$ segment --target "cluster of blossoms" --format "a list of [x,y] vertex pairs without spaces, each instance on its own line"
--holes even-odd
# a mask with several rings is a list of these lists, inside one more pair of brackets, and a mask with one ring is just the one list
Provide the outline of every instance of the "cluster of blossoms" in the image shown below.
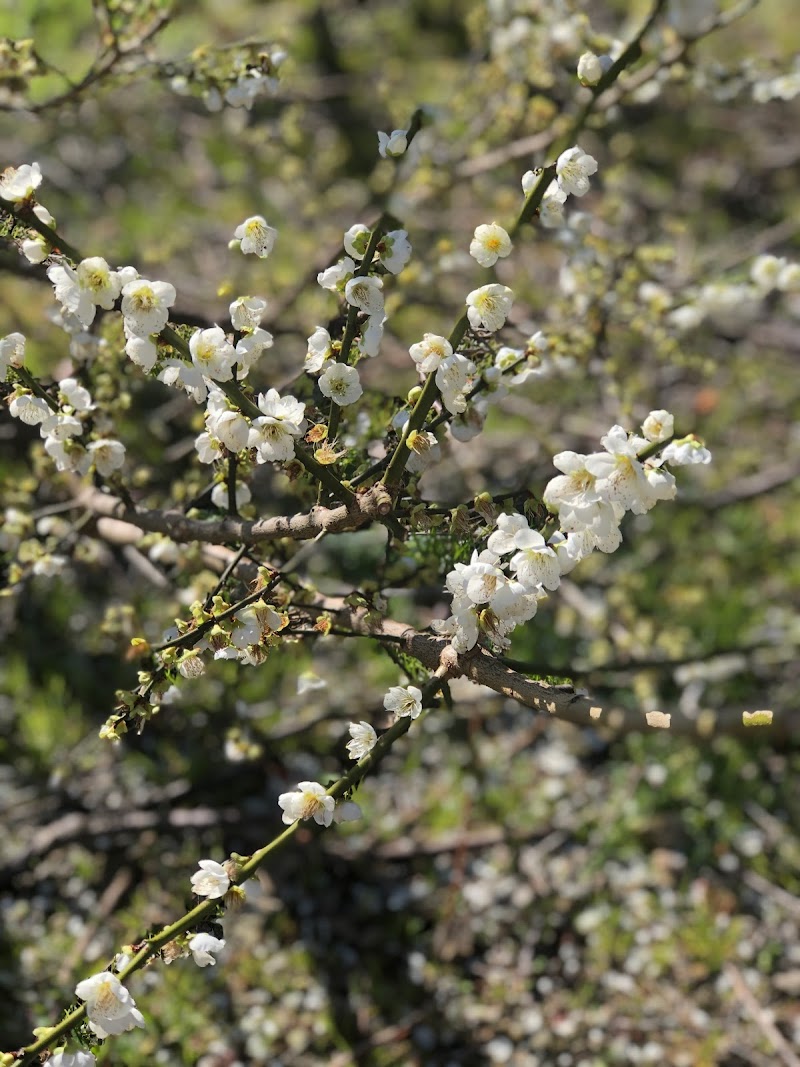
[[[398,274],[406,265],[412,253],[406,230],[389,231],[380,238],[371,262],[367,265],[365,258],[371,236],[371,230],[362,224],[354,224],[344,235],[343,243],[346,255],[335,264],[318,274],[317,281],[322,288],[343,294],[348,306],[356,309],[360,314],[356,344],[358,358],[378,356],[386,319],[384,307],[383,280],[378,276],[355,272],[379,267],[392,274]],[[357,401],[363,392],[357,369],[334,359],[334,343],[325,327],[317,327],[309,339],[304,368],[309,374],[320,374],[318,382],[321,392],[341,408]]]
[[202,99],[209,112],[219,112],[226,106],[250,110],[258,99],[266,95],[274,95],[279,87],[279,70],[288,55],[284,49],[274,46],[258,52],[255,57],[248,53],[234,55],[230,72],[223,76],[216,70],[211,77],[198,76],[197,66],[192,72],[192,77],[182,74],[175,75],[170,82],[171,89],[178,95],[189,95],[197,84],[202,85]]
[[[261,598],[237,611],[222,622],[217,621],[197,644],[174,661],[180,674],[187,678],[198,677],[205,673],[205,654],[212,652],[214,660],[235,660],[243,665],[256,666],[263,663],[276,640],[275,635],[287,625],[287,617],[279,613]],[[191,610],[198,622],[211,618],[203,610],[202,605],[198,602],[193,605]],[[164,641],[172,641],[178,634],[177,628],[171,628],[164,635]],[[214,610],[220,613],[227,607],[222,601],[214,603]],[[175,650],[169,650],[163,661],[165,665],[172,665],[173,660],[169,658]]]
[[[453,597],[451,617],[433,624],[434,631],[446,637],[459,654],[476,646],[481,634],[499,648],[507,648],[510,631],[536,613],[538,601],[560,585],[561,577],[595,549],[612,553],[621,542],[620,522],[627,511],[643,515],[660,500],[671,499],[676,494],[675,478],[663,466],[710,462],[710,452],[693,435],[679,441],[672,440],[673,418],[667,411],[652,411],[642,425],[642,435],[630,434],[616,425],[600,440],[605,451],[584,455],[569,451],[557,454],[553,464],[564,473],[549,482],[542,499],[558,519],[559,529],[549,539],[530,527],[523,514],[500,515],[483,551],[475,551],[469,564],[457,563],[446,579],[446,587]],[[639,455],[663,440],[659,457],[641,461]]]
[[[89,391],[74,378],[68,377],[58,382],[58,404],[35,394],[20,386],[14,390],[9,403],[9,414],[28,425],[38,425],[46,452],[54,461],[59,471],[72,471],[83,474],[93,469],[106,478],[123,465],[126,449],[120,442],[109,437],[97,436],[86,442],[77,440],[87,431],[86,423],[93,418],[95,408]],[[0,340],[0,376],[5,377],[8,368],[22,368],[24,364],[25,336],[16,332]]]

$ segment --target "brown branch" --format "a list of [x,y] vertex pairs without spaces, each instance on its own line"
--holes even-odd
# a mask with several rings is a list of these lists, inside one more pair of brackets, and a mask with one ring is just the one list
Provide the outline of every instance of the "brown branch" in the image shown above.
[[105,530],[110,539],[134,543],[146,532],[161,533],[180,543],[195,541],[207,544],[254,544],[286,537],[296,540],[309,540],[323,533],[333,533],[360,528],[373,520],[386,518],[391,509],[391,497],[380,485],[355,496],[353,503],[334,508],[314,507],[308,513],[251,520],[228,517],[216,520],[193,519],[176,510],[129,508],[119,499],[94,488],[86,488],[77,495],[76,503],[99,516],[114,520],[115,526],[106,525]]
[[[651,730],[643,711],[614,704],[605,704],[570,686],[554,685],[532,680],[504,665],[486,649],[477,648],[458,658],[458,672],[477,684],[483,685],[537,711],[582,727],[610,726],[616,733]],[[342,598],[318,597],[312,606],[297,609],[314,613],[329,612],[356,634],[377,639],[385,638],[402,644],[406,652],[430,670],[436,669],[447,643],[446,639],[417,631],[407,625],[389,620],[376,620],[374,613],[369,614],[362,608],[348,607]],[[754,732],[742,724],[742,712],[728,708],[717,711],[704,711],[696,718],[691,718],[679,709],[670,708],[672,734],[706,739],[714,734],[741,735]],[[768,730],[769,738],[787,737],[791,725],[787,720],[778,718]]]

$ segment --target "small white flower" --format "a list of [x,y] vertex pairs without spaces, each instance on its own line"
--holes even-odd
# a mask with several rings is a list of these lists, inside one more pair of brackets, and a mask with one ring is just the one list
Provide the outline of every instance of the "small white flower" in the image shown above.
[[41,184],[42,174],[38,162],[31,164],[24,164],[17,168],[9,167],[0,175],[0,197],[11,202],[19,202],[25,200],[32,195],[36,188]]
[[405,153],[408,143],[406,130],[397,129],[388,134],[382,131],[378,131],[379,153],[382,158],[396,158],[400,157]]
[[80,262],[76,269],[77,278],[82,289],[88,292],[94,304],[110,311],[121,290],[121,283],[117,272],[111,271],[107,262],[101,257],[90,257]]
[[412,253],[412,249],[408,237],[407,231],[401,229],[386,233],[379,244],[380,261],[389,272],[396,275],[400,273],[407,263]]
[[83,412],[89,411],[93,407],[90,392],[73,378],[64,378],[59,383],[59,391],[64,403],[72,407],[74,411]]
[[68,1053],[62,1050],[57,1052],[52,1058],[48,1060],[48,1067],[96,1067],[97,1060],[91,1053],[79,1050],[73,1053]]
[[132,361],[148,373],[153,368],[157,360],[157,348],[154,342],[148,337],[130,337],[126,342],[125,349],[126,353]]
[[231,453],[237,453],[247,447],[250,427],[246,418],[237,411],[227,409],[209,414],[206,423],[209,433],[219,440]]
[[82,327],[86,328],[92,324],[96,315],[96,307],[90,293],[81,285],[76,271],[67,265],[53,264],[47,269],[47,274],[54,287],[55,295],[60,304],[65,315],[75,317]]
[[411,357],[422,374],[427,374],[438,369],[442,362],[453,355],[453,350],[448,340],[442,336],[429,333],[425,333],[422,341],[411,346],[409,350]]
[[385,319],[384,315],[375,315],[367,318],[361,325],[358,341],[358,349],[360,354],[366,357],[371,358],[378,355],[382,339]]
[[[211,491],[211,501],[214,506],[226,511],[228,507],[228,494],[227,485],[218,482]],[[235,497],[236,509],[238,510],[252,499],[252,495],[248,486],[242,482],[236,485]]]
[[344,248],[348,255],[354,259],[360,260],[364,257],[371,234],[371,230],[363,224],[354,224],[344,235],[343,242]]
[[345,285],[345,297],[348,303],[371,316],[384,315],[384,300],[382,291],[383,283],[381,278],[360,276],[351,278]]
[[237,227],[233,236],[240,241],[240,250],[245,254],[255,254],[260,258],[266,258],[272,250],[277,236],[277,230],[267,224],[265,219],[261,216],[254,216],[247,219]]
[[258,406],[264,415],[252,422],[248,445],[257,449],[259,462],[288,461],[294,456],[294,438],[301,435],[306,425],[304,415],[305,405],[292,396],[280,397],[275,389],[271,389],[265,394],[259,394],[257,400]]
[[326,688],[329,683],[312,672],[307,671],[301,674],[298,678],[296,690],[298,696],[306,693]]
[[487,545],[490,551],[502,556],[511,553],[518,547],[515,540],[515,536],[518,532],[530,529],[525,517],[519,513],[507,514],[503,513],[498,516],[496,524],[497,528],[489,537]]
[[281,794],[278,799],[279,806],[283,809],[282,823],[289,825],[300,819],[305,820],[312,817],[317,824],[325,826],[330,826],[333,820],[335,801],[333,797],[327,795],[325,788],[317,782],[305,781],[299,783],[295,790]]
[[412,685],[407,687],[397,686],[391,687],[384,698],[383,705],[386,710],[394,713],[398,718],[407,716],[414,720],[422,713],[422,693],[420,689]]
[[235,350],[236,362],[238,366],[237,375],[238,380],[244,378],[265,349],[272,347],[274,340],[272,334],[260,327],[256,327],[237,342]]
[[643,435],[647,440],[652,442],[659,441],[672,436],[674,427],[674,418],[672,414],[664,409],[651,411],[641,426]]
[[201,372],[192,364],[188,364],[178,359],[166,359],[157,378],[169,386],[183,388],[188,395],[198,404],[203,403],[207,395],[207,385]]
[[188,943],[188,948],[192,953],[194,961],[198,966],[203,967],[210,965],[215,965],[216,961],[212,953],[218,953],[225,947],[226,941],[215,937],[207,933],[198,933]]
[[20,368],[24,365],[26,338],[22,333],[16,332],[8,335],[0,340],[0,378],[4,377],[9,367]]
[[145,1023],[142,1015],[136,1008],[134,999],[115,975],[107,971],[103,971],[84,980],[76,986],[75,993],[78,998],[85,1001],[90,1029],[101,1039],[111,1035],[118,1035],[137,1026],[144,1027]]
[[595,54],[591,52],[585,52],[580,56],[577,67],[577,76],[581,83],[586,86],[595,86],[600,80],[604,72],[600,58]]
[[343,407],[356,402],[363,393],[357,369],[341,363],[329,361],[328,366],[320,376],[318,380],[321,392],[339,406]]
[[251,331],[259,327],[267,306],[267,301],[261,297],[245,296],[239,298],[230,304],[229,311],[233,328],[239,331]]
[[52,415],[52,410],[44,399],[28,393],[23,393],[13,398],[9,405],[9,411],[10,415],[28,425],[39,425]]
[[460,353],[455,353],[441,362],[435,373],[435,381],[442,395],[443,403],[452,414],[458,414],[465,411],[467,404],[465,390],[470,381],[470,376],[475,372],[475,365]]
[[707,464],[711,462],[712,457],[710,451],[704,446],[703,442],[693,435],[689,435],[685,438],[677,441],[673,441],[664,448],[661,454],[662,461],[674,466],[684,465]]
[[86,449],[98,474],[104,477],[108,477],[123,465],[125,457],[125,448],[123,444],[111,439],[100,439],[91,442],[87,445]]
[[314,332],[308,339],[308,346],[304,364],[305,371],[309,373],[315,373],[321,370],[325,362],[332,355],[332,341],[329,331],[323,327],[317,327]]
[[168,309],[174,304],[176,297],[176,289],[169,283],[138,278],[125,284],[122,289],[121,311],[125,320],[126,336],[148,337],[161,331],[167,323],[169,315]]
[[236,351],[220,326],[198,330],[190,338],[189,345],[192,361],[202,375],[218,381],[227,381],[233,377],[233,366],[236,361]]
[[355,821],[362,818],[363,814],[358,804],[350,800],[337,805],[334,810],[333,817],[333,822],[337,824],[345,822]]
[[470,254],[481,266],[489,267],[495,264],[498,258],[508,257],[512,249],[512,242],[506,230],[497,223],[493,222],[489,224],[480,225],[475,229],[473,239],[470,245]]
[[320,287],[333,291],[337,291],[341,289],[345,282],[353,276],[355,269],[355,264],[353,259],[348,256],[339,261],[332,266],[321,272],[317,276],[317,281]]
[[216,861],[206,859],[199,862],[199,870],[191,876],[192,891],[197,896],[205,897],[209,899],[218,899],[224,896],[230,885],[230,878],[224,866]]
[[360,723],[349,722],[349,731],[351,738],[346,747],[351,759],[358,760],[370,752],[377,742],[377,735],[372,725],[362,720]]
[[556,170],[559,184],[564,192],[580,197],[586,194],[590,187],[589,176],[597,172],[598,166],[597,161],[576,145],[562,153],[558,158],[556,165]]
[[411,433],[406,442],[409,448],[409,455],[405,468],[411,473],[419,473],[441,459],[441,448],[437,439],[431,431],[417,431]]
[[501,329],[505,322],[513,302],[513,292],[509,287],[496,283],[491,283],[469,293],[466,299],[468,319],[473,329],[483,328],[491,332]]

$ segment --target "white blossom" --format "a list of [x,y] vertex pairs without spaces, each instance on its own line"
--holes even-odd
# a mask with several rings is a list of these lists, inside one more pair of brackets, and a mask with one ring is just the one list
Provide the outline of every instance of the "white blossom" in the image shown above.
[[14,332],[0,339],[0,378],[4,378],[9,367],[20,368],[24,365],[26,338],[22,333]]
[[408,146],[407,135],[408,131],[400,129],[396,129],[388,133],[380,131],[377,133],[379,145],[379,155],[384,158],[396,158],[402,156],[405,152]]
[[586,194],[590,187],[589,176],[597,172],[598,166],[597,161],[576,145],[562,153],[558,158],[556,165],[556,171],[559,183],[563,191],[574,196],[580,197]]
[[75,989],[76,996],[86,1002],[86,1008],[90,1029],[101,1039],[111,1035],[118,1035],[135,1027],[145,1027],[143,1015],[136,1008],[134,999],[115,975],[108,971],[103,971],[78,983]]
[[471,256],[483,267],[493,266],[499,258],[507,257],[512,249],[512,242],[506,230],[494,221],[490,224],[479,225],[475,230],[469,250]]
[[24,164],[17,168],[9,167],[0,174],[0,197],[8,201],[17,203],[28,199],[42,182],[42,174],[38,162],[30,164]]
[[188,395],[198,404],[203,403],[207,395],[207,385],[203,375],[194,364],[188,364],[179,359],[171,358],[165,360],[161,370],[158,375],[159,380],[170,386],[183,388]]
[[650,412],[642,425],[642,431],[643,435],[648,441],[653,442],[659,441],[672,436],[674,425],[674,418],[671,413],[663,409],[659,409]]
[[321,370],[325,362],[332,355],[332,340],[329,331],[321,326],[316,328],[314,332],[308,339],[308,348],[304,363],[305,372],[315,373]]
[[[218,483],[214,485],[211,494],[211,501],[214,506],[226,511],[228,507],[228,490],[226,485],[222,483]],[[238,483],[235,492],[235,502],[237,511],[252,499],[252,495],[248,486],[243,483]]]
[[386,710],[394,713],[398,718],[407,716],[414,720],[422,713],[422,693],[420,689],[412,685],[406,687],[394,686],[390,688],[384,698],[383,705]]
[[433,371],[437,370],[442,362],[453,355],[453,350],[448,340],[442,336],[429,333],[425,333],[422,341],[411,346],[409,350],[412,359],[416,364],[420,372],[426,375]]
[[368,276],[358,276],[350,279],[345,286],[345,297],[348,303],[371,316],[384,314],[384,300],[382,291],[383,285],[382,279]]
[[[510,561],[510,567],[521,583],[529,589],[533,586],[542,585],[551,590],[556,589],[560,583],[560,569],[556,555],[553,549],[545,543],[543,536],[537,531],[528,529],[518,531],[515,536],[515,546],[519,549]],[[496,611],[496,605],[494,600],[492,606]]]
[[370,752],[377,742],[377,735],[371,724],[363,721],[357,723],[349,722],[349,731],[351,739],[346,746],[351,759],[358,760]]
[[9,411],[12,417],[16,418],[28,425],[38,425],[51,416],[52,410],[44,399],[28,393],[23,393],[14,397],[9,404]]
[[110,269],[106,260],[101,257],[91,257],[81,261],[76,268],[77,278],[82,289],[88,293],[94,304],[106,310],[110,310],[121,291],[121,282],[118,274]]
[[333,361],[329,361],[327,367],[320,376],[318,380],[320,391],[340,407],[350,405],[359,399],[363,392],[357,368]]
[[346,281],[353,276],[355,269],[355,263],[353,259],[348,256],[337,262],[337,263],[321,272],[317,276],[317,281],[320,287],[333,291],[337,291],[341,289]]
[[344,233],[343,243],[346,253],[355,260],[360,260],[364,257],[371,234],[371,230],[363,224],[357,223],[352,226]]
[[379,244],[379,251],[380,261],[389,272],[396,275],[400,273],[407,263],[411,256],[412,250],[408,237],[407,231],[401,229],[387,232]]
[[68,405],[76,411],[81,412],[86,412],[90,410],[94,407],[89,390],[79,384],[75,378],[64,378],[59,383],[59,392],[64,404]]
[[157,360],[157,348],[154,342],[148,337],[142,337],[134,336],[127,339],[125,347],[126,353],[132,361],[148,373],[154,366]]
[[240,338],[235,347],[235,359],[237,366],[237,376],[240,380],[244,378],[265,349],[272,347],[274,340],[273,335],[261,327],[257,327]]
[[102,438],[91,442],[86,446],[86,451],[90,457],[95,470],[103,477],[108,477],[123,465],[125,457],[125,448],[123,444],[115,440]]
[[333,820],[335,801],[333,797],[327,795],[325,788],[320,783],[309,781],[304,781],[299,783],[295,790],[281,794],[278,799],[278,804],[283,810],[282,822],[289,825],[300,819],[305,820],[313,817],[316,823],[323,826],[330,826]]
[[248,445],[257,449],[259,462],[288,461],[294,456],[294,438],[301,435],[306,425],[304,415],[305,405],[291,396],[281,398],[275,389],[271,389],[265,394],[260,394],[257,399],[258,406],[265,415],[253,420]]
[[193,363],[202,375],[220,381],[230,380],[233,376],[233,366],[236,361],[236,351],[221,327],[215,326],[210,328],[198,330],[189,339],[189,347]]
[[48,1060],[48,1067],[96,1067],[97,1060],[91,1053],[80,1050],[71,1053],[61,1050]]
[[485,329],[493,333],[503,327],[513,302],[513,292],[509,287],[496,283],[491,283],[469,293],[466,299],[468,319],[473,329]]
[[383,336],[384,324],[386,320],[384,315],[371,315],[362,323],[358,340],[358,349],[361,355],[370,358],[377,356]]
[[47,274],[54,287],[55,296],[67,316],[73,316],[85,328],[91,325],[96,315],[96,307],[90,293],[81,286],[78,276],[75,270],[67,265],[53,264],[47,269]]
[[475,369],[474,364],[460,353],[455,353],[442,361],[435,373],[435,381],[441,393],[443,403],[452,414],[458,414],[465,411],[467,404],[465,390]]
[[259,327],[267,306],[267,301],[261,297],[243,296],[231,303],[229,307],[229,311],[233,328],[239,331],[251,331]]
[[669,443],[663,450],[661,454],[662,461],[674,466],[700,464],[706,464],[710,462],[712,457],[710,451],[704,446],[703,442],[692,435],[685,438]]
[[127,336],[147,337],[158,333],[166,326],[169,315],[168,309],[174,304],[176,297],[176,289],[169,283],[138,278],[123,285],[122,292],[121,311],[124,317]]
[[197,933],[188,943],[188,948],[192,953],[194,962],[202,968],[216,963],[213,953],[218,953],[225,947],[226,941],[215,937],[207,933]]
[[507,514],[503,513],[498,516],[496,523],[497,528],[488,539],[487,546],[490,551],[500,556],[508,554],[516,550],[517,546],[515,539],[516,533],[529,529],[527,519],[519,513]]
[[234,238],[240,241],[240,251],[245,254],[254,254],[261,258],[266,258],[272,251],[277,235],[277,230],[269,225],[261,215],[248,218],[234,230]]
[[197,896],[212,899],[222,898],[227,892],[230,885],[230,878],[224,866],[216,861],[209,859],[199,861],[199,870],[191,876],[191,884],[193,893]]
[[600,80],[604,72],[600,58],[595,54],[591,52],[585,52],[580,56],[577,67],[577,75],[582,84],[588,86],[595,86]]

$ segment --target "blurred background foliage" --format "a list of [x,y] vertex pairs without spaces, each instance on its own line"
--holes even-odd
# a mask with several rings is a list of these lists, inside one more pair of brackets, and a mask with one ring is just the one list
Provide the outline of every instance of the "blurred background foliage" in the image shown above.
[[[752,740],[624,736],[566,728],[466,684],[453,686],[454,705],[427,716],[359,791],[363,823],[321,835],[305,829],[249,890],[247,908],[226,921],[227,948],[215,970],[157,964],[130,984],[149,1025],[98,1053],[105,1064],[402,1065],[790,1064],[800,1041],[800,906],[797,718],[800,336],[798,297],[769,298],[748,314],[735,301],[679,334],[666,314],[704,284],[746,282],[752,257],[764,251],[799,259],[798,101],[753,102],[750,82],[791,69],[800,33],[790,0],[764,0],[731,26],[699,42],[589,125],[579,141],[601,164],[591,195],[566,207],[590,217],[562,232],[532,228],[496,273],[517,295],[508,344],[541,328],[573,369],[514,391],[492,411],[486,433],[468,444],[451,443],[422,483],[426,500],[451,506],[482,492],[542,491],[559,449],[591,450],[614,421],[633,427],[654,406],[674,411],[678,431],[702,433],[715,455],[712,467],[679,471],[679,500],[626,523],[622,550],[585,561],[516,638],[511,655],[537,673],[569,676],[604,699],[644,709],[774,708],[777,729]],[[341,232],[388,209],[408,231],[415,255],[389,292],[382,355],[362,369],[373,398],[364,409],[379,428],[416,380],[406,349],[426,331],[447,333],[479,276],[466,251],[475,225],[517,216],[522,172],[545,161],[548,135],[581,96],[573,75],[579,53],[630,36],[647,10],[643,3],[252,1],[72,3],[0,3],[0,37],[34,40],[39,62],[23,88],[6,80],[0,122],[5,165],[38,160],[45,176],[41,197],[72,244],[177,286],[176,322],[225,323],[231,298],[250,291],[270,299],[265,323],[277,340],[251,379],[311,399],[309,381],[299,376],[308,335],[336,313],[315,275],[341,255]],[[70,547],[73,565],[58,577],[26,577],[0,604],[3,668],[0,678],[0,797],[4,820],[0,1024],[4,1049],[29,1041],[32,1027],[57,1018],[76,981],[100,967],[117,947],[178,916],[198,858],[250,852],[279,830],[278,794],[301,780],[340,773],[348,720],[372,720],[399,667],[365,641],[317,640],[251,669],[220,663],[182,689],[143,734],[113,749],[96,738],[118,688],[135,683],[130,637],[155,639],[213,580],[191,545],[153,581],[125,548],[81,536],[58,511],[73,490],[46,462],[36,434],[1,416],[3,506],[34,514],[43,547]],[[106,315],[93,392],[117,398],[119,429],[142,501],[161,508],[191,501],[209,478],[192,457],[200,410],[143,376],[122,375],[118,328]],[[0,335],[22,330],[36,372],[63,378],[70,363],[44,272],[3,247]],[[445,612],[441,588],[451,560],[436,535],[420,534],[384,575],[391,615],[421,627]],[[308,564],[308,576],[330,593],[373,585],[385,539],[371,532],[332,538]],[[201,95],[261,48],[286,50],[278,91],[246,108],[209,111]],[[131,39],[164,16],[164,24],[143,47],[74,99],[54,69],[79,82],[94,62],[102,11]],[[281,232],[267,263],[227,251],[235,225],[257,212]],[[253,495],[259,515],[303,507],[302,490],[260,468]],[[377,158],[376,131],[404,127],[419,106],[427,121],[400,166]],[[643,63],[677,46],[666,27]],[[420,568],[416,588],[403,588],[409,567]],[[312,671],[320,687],[297,686]]]

